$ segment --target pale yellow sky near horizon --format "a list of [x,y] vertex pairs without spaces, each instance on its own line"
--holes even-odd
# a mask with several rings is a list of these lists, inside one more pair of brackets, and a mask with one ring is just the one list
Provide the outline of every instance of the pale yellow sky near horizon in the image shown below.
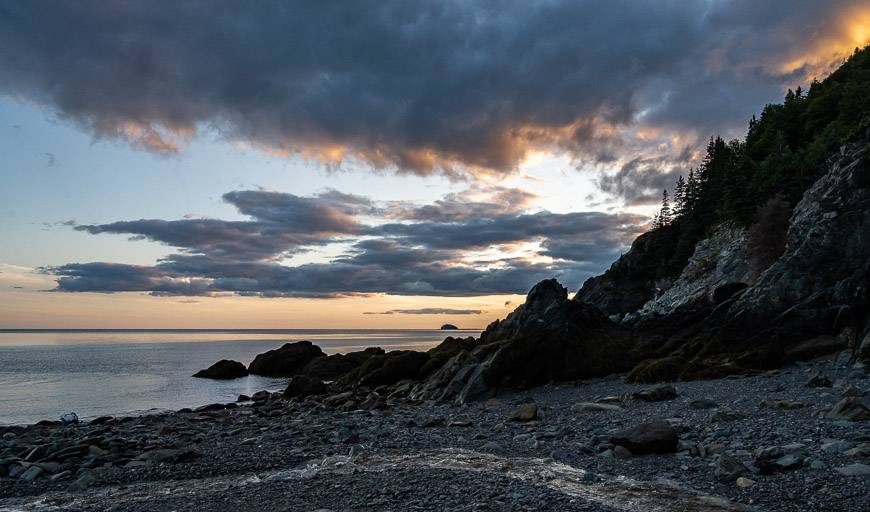
[[[114,294],[46,292],[55,285],[51,277],[34,273],[28,268],[0,264],[0,286],[5,290],[0,295],[0,329],[41,328],[207,329],[212,328],[259,329],[372,328],[437,328],[446,322],[468,329],[482,329],[495,319],[502,318],[525,299],[520,295],[507,295],[472,297],[432,297],[380,295],[325,299],[240,297],[236,296],[208,297],[155,297],[142,293],[122,293]],[[448,315],[442,314],[364,314],[399,309],[415,309],[419,307],[482,310],[481,314]],[[12,281],[22,288],[11,288]]]

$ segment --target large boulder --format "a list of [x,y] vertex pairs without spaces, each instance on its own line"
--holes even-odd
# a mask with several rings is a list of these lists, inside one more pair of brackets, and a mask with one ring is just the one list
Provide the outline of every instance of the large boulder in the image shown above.
[[339,385],[346,387],[364,386],[375,387],[383,385],[391,385],[403,380],[417,380],[423,377],[422,370],[430,359],[428,353],[408,350],[399,350],[373,356],[369,358],[359,367],[347,373],[339,379]]
[[672,453],[677,451],[679,440],[677,432],[668,422],[660,420],[639,424],[639,425],[615,433],[609,438],[612,444],[626,448],[633,454],[668,453]]
[[327,386],[323,381],[304,375],[298,375],[291,378],[283,394],[287,398],[303,398],[309,396],[326,394],[327,390]]
[[201,378],[225,380],[243,377],[248,375],[248,371],[242,363],[231,360],[221,360],[208,368],[197,372],[192,377]]
[[423,383],[415,388],[410,395],[415,398],[449,399],[461,402],[488,397],[503,388],[524,388],[552,381],[564,381],[601,376],[625,370],[631,366],[631,345],[628,331],[611,322],[600,310],[582,302],[569,300],[566,289],[553,279],[540,282],[530,291],[525,302],[503,320],[492,323],[476,342],[454,342],[462,347]]
[[326,357],[320,348],[309,341],[299,341],[294,343],[288,343],[277,349],[271,350],[256,356],[249,366],[248,370],[250,374],[274,377],[288,377],[300,373],[306,365],[316,358]]
[[337,379],[343,375],[359,367],[372,356],[382,355],[386,352],[381,348],[377,347],[369,347],[362,351],[351,352],[344,354],[335,354],[325,357],[319,357],[312,360],[304,367],[301,373],[311,377],[326,381],[332,381]]

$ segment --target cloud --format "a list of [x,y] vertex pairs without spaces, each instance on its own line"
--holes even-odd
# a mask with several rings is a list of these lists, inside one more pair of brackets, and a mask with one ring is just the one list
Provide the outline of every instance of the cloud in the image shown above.
[[483,310],[465,309],[433,308],[420,308],[418,309],[397,309],[380,312],[364,312],[365,315],[391,315],[395,314],[414,315],[475,315],[482,314]]
[[[666,189],[671,190],[680,175],[688,177],[688,168],[674,164],[665,157],[651,158],[644,158],[638,157],[625,163],[614,173],[601,173],[598,178],[597,183],[601,190],[621,199],[629,206],[649,204],[655,204],[661,201],[662,191]],[[679,160],[685,163],[690,158],[688,152],[684,152]]]
[[[866,3],[858,0],[822,2],[676,1],[556,1],[545,2],[464,0],[410,2],[261,2],[217,5],[203,1],[176,2],[156,8],[148,2],[53,2],[36,0],[0,5],[0,93],[39,102],[99,138],[119,139],[155,153],[176,154],[203,130],[278,155],[302,155],[333,163],[354,158],[376,167],[421,174],[510,173],[533,149],[562,148],[581,161],[617,163],[655,153],[679,154],[685,142],[741,127],[758,106],[778,98],[784,87],[823,71],[868,37],[854,25],[867,15]],[[660,130],[655,139],[638,132]]]
[[[647,219],[634,214],[590,212],[555,213],[522,209],[532,195],[516,189],[493,187],[449,195],[430,205],[384,203],[331,190],[308,197],[263,190],[232,191],[223,197],[251,220],[231,221],[216,219],[140,220],[88,225],[74,225],[73,229],[93,234],[114,233],[165,243],[180,250],[149,266],[98,262],[69,264],[41,269],[56,278],[58,292],[144,292],[162,296],[208,296],[231,294],[271,297],[331,297],[364,294],[463,296],[524,293],[542,278],[557,277],[568,283],[577,283],[607,267],[641,230]],[[284,261],[287,255],[340,242],[343,252],[329,260],[290,265]],[[463,208],[460,197],[478,197]]]
[[365,200],[357,196],[329,191],[313,197],[302,197],[291,194],[259,190],[229,192],[223,196],[224,200],[233,205],[243,214],[254,218],[249,221],[227,221],[215,219],[184,219],[176,220],[144,219],[93,225],[78,225],[74,229],[94,234],[108,233],[132,235],[136,239],[148,239],[179,248],[189,253],[238,260],[262,260],[283,258],[306,246],[322,245],[334,241],[339,237],[359,233],[364,227],[356,220],[355,215],[371,207]]
[[54,154],[49,152],[46,152],[42,154],[46,157],[47,161],[46,162],[46,167],[52,167],[54,166],[56,162],[56,158]]

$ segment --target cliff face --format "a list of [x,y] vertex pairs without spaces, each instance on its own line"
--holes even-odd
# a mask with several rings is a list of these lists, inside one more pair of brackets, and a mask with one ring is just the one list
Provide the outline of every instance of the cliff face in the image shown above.
[[[808,190],[792,212],[785,253],[759,276],[756,282],[740,285],[744,258],[739,257],[739,244],[733,244],[730,257],[720,251],[715,266],[696,279],[690,279],[695,265],[689,264],[675,287],[630,315],[634,336],[646,358],[630,375],[630,379],[647,381],[701,377],[774,367],[789,361],[807,359],[851,347],[863,358],[870,356],[868,317],[870,274],[870,169],[867,162],[868,142],[845,146],[831,162],[830,170]],[[719,275],[734,283],[717,301],[714,297],[721,282]],[[711,240],[698,245],[696,256],[715,243]]]
[[705,301],[712,306],[722,301],[747,286],[751,281],[746,230],[725,226],[720,226],[710,237],[698,243],[694,253],[678,278],[671,285],[657,290],[658,294],[636,311],[625,315],[623,322],[630,323],[643,319],[669,315],[678,309],[694,303]]

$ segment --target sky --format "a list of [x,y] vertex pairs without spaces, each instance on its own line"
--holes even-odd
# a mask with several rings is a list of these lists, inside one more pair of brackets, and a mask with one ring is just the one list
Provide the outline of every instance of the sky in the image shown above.
[[432,328],[446,322],[477,329],[513,310],[537,281],[555,276],[573,293],[587,278],[602,272],[647,228],[663,190],[697,163],[709,136],[741,137],[750,117],[794,87],[825,76],[858,46],[870,43],[870,5],[857,1],[567,1],[195,2],[0,1],[0,328]]

